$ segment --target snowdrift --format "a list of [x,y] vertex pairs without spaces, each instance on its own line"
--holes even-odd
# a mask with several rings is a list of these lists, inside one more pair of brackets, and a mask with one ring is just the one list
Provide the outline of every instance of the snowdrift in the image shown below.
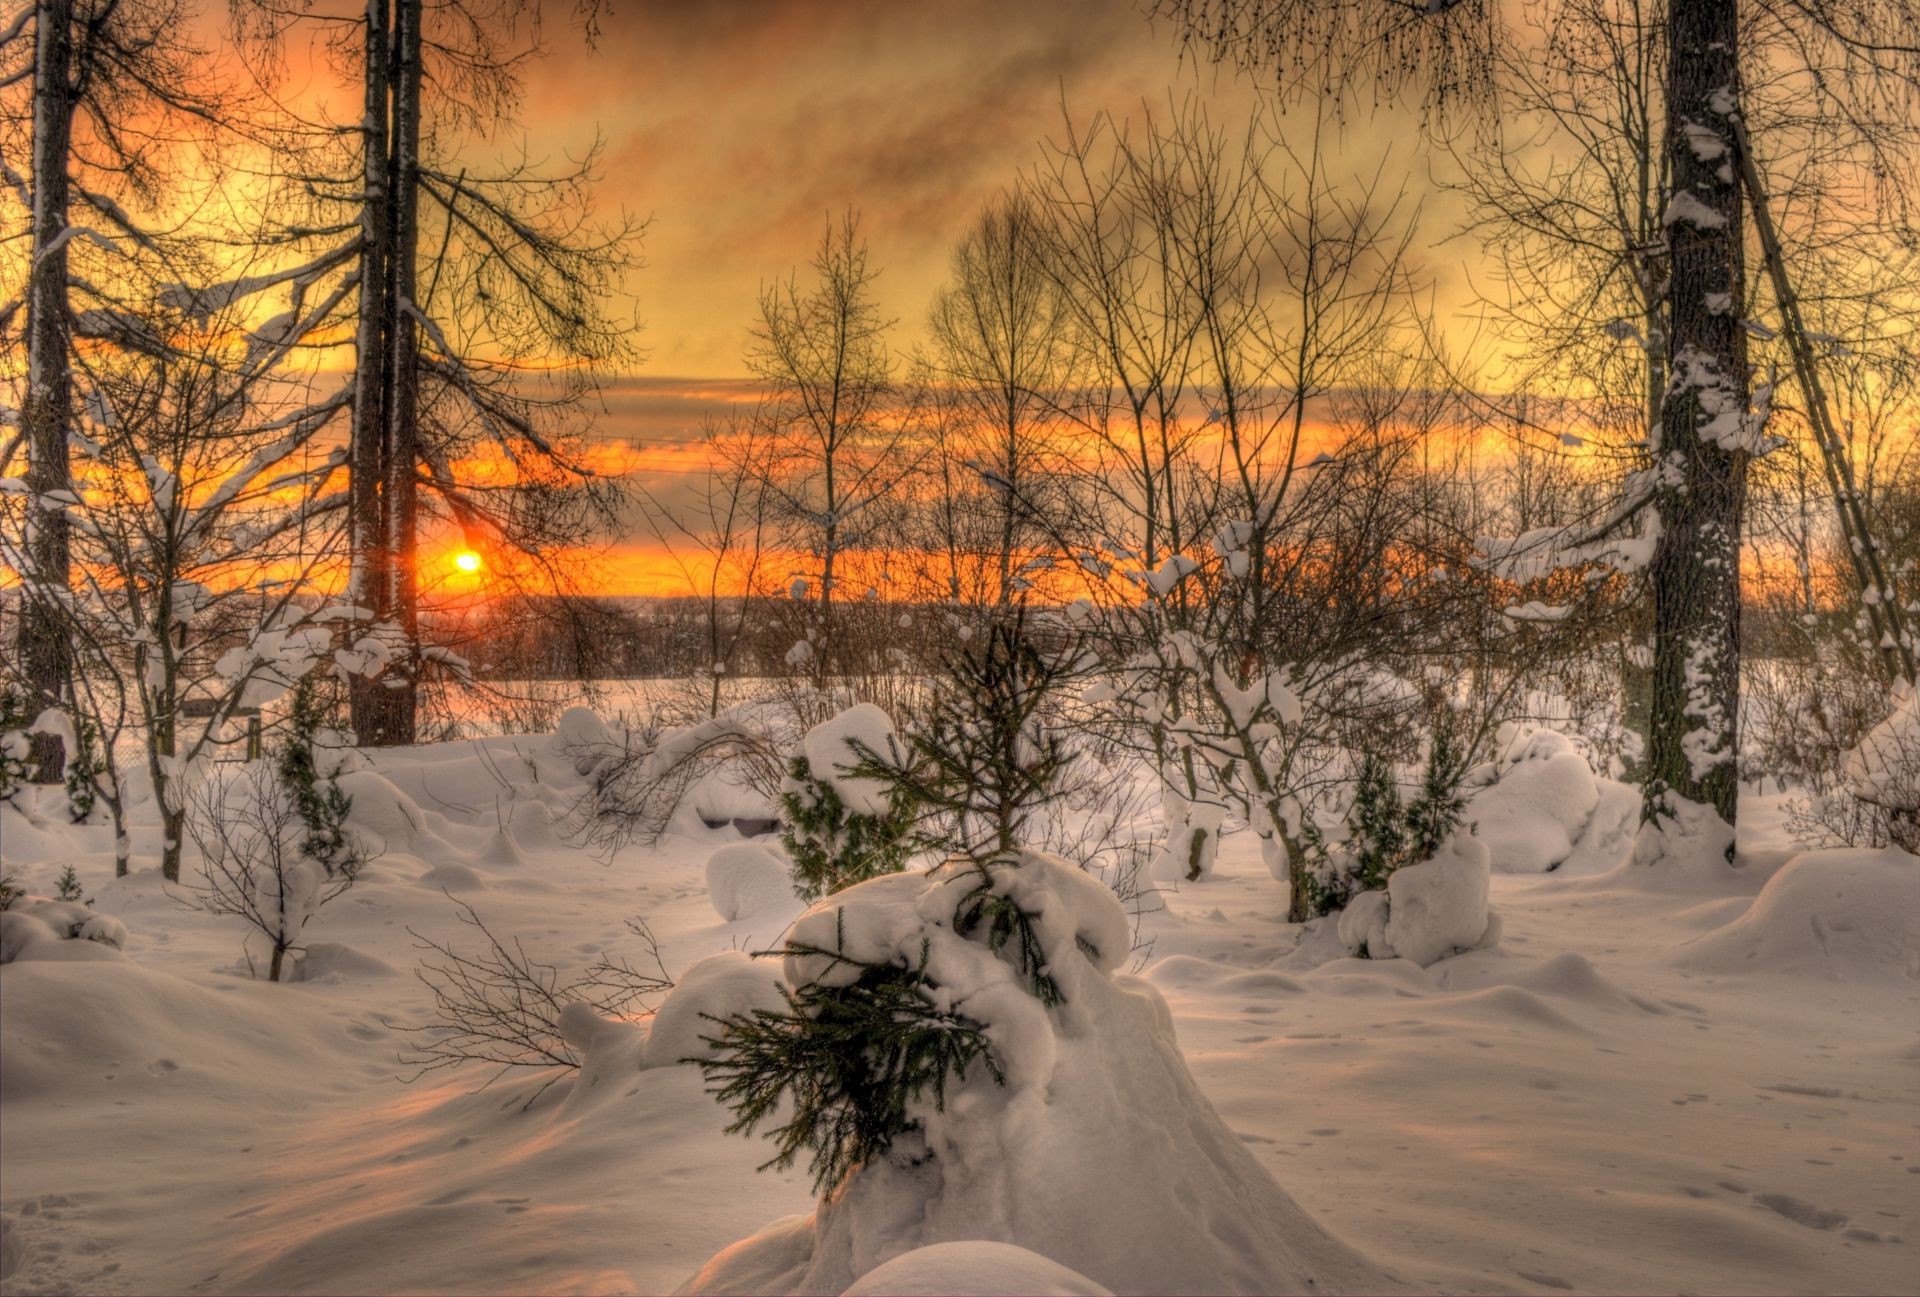
[[1696,938],[1683,949],[1677,963],[1688,970],[1719,973],[1764,972],[1816,976],[1838,981],[1920,980],[1920,859],[1891,846],[1880,850],[1840,849],[1811,852],[1795,857],[1774,874],[1745,913],[1727,925]]
[[1541,873],[1555,869],[1572,855],[1601,801],[1600,786],[1585,758],[1568,737],[1550,730],[1537,730],[1500,760],[1473,772],[1473,777],[1487,782],[1469,801],[1466,817],[1488,849],[1492,870],[1503,873]]
[[[1029,851],[995,870],[995,889],[1032,915],[1064,1004],[1043,1008],[1010,962],[950,926],[957,900],[978,879],[971,865],[956,861],[926,874],[884,875],[824,899],[795,924],[794,944],[835,949],[861,962],[917,966],[924,954],[929,977],[952,1008],[981,1024],[1007,1077],[1003,1088],[977,1067],[949,1090],[944,1113],[925,1103],[914,1114],[921,1127],[902,1136],[886,1156],[859,1169],[809,1217],[787,1218],[714,1256],[681,1290],[690,1293],[844,1293],[863,1278],[889,1292],[886,1264],[934,1245],[989,1240],[1022,1248],[1077,1275],[1047,1271],[1047,1283],[1089,1280],[1115,1292],[1235,1293],[1381,1291],[1398,1287],[1390,1277],[1320,1228],[1280,1187],[1213,1110],[1184,1064],[1164,998],[1148,983],[1115,973],[1130,949],[1127,915],[1109,890],[1067,862]],[[792,987],[858,974],[824,956],[793,953],[784,963]],[[1009,1283],[1037,1284],[1042,1276],[1030,1268]],[[904,1260],[901,1282],[920,1272]]]

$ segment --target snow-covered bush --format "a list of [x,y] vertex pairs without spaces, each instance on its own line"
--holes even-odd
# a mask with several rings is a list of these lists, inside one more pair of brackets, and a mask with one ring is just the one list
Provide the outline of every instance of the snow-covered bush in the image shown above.
[[904,764],[905,750],[887,714],[874,704],[862,702],[809,729],[800,755],[793,758],[779,797],[783,815],[782,843],[793,864],[795,889],[810,901],[858,882],[903,869],[913,849],[911,834],[917,810],[913,794],[896,786],[872,767],[881,761],[897,769]]
[[1499,934],[1488,908],[1490,858],[1486,847],[1469,832],[1456,832],[1431,858],[1395,869],[1383,890],[1365,891],[1354,897],[1340,916],[1337,929],[1341,943],[1354,953],[1375,959],[1404,958],[1424,966],[1456,953],[1489,943]]
[[1503,873],[1544,873],[1556,868],[1571,855],[1600,801],[1600,787],[1587,760],[1573,741],[1556,731],[1542,729],[1503,737],[1496,745],[1504,755],[1469,773],[1468,782],[1475,786],[1467,814],[1490,853],[1494,870]]
[[609,855],[634,841],[649,845],[658,841],[689,792],[724,765],[748,786],[770,793],[779,781],[778,747],[761,711],[746,703],[684,726],[674,726],[656,718],[611,728],[586,708],[571,709],[562,716],[553,746],[589,783],[567,818],[563,835]]
[[15,686],[8,684],[0,687],[0,801],[9,801],[28,777],[31,755],[31,744],[27,730],[30,719],[24,697]]
[[1129,922],[1111,891],[1068,861],[1019,851],[985,864],[957,859],[928,872],[879,876],[820,901],[796,924],[783,964],[785,1005],[727,1019],[703,1068],[744,1131],[771,1125],[776,1165],[807,1157],[824,1194],[813,1217],[782,1221],[714,1257],[684,1292],[842,1292],[890,1260],[929,1245],[985,1239],[1024,1248],[1114,1290],[1240,1292],[1381,1290],[1392,1282],[1324,1232],[1294,1204],[1214,1112],[1184,1066],[1166,1003],[1150,985],[1115,973],[1128,952]]
[[325,717],[318,695],[318,678],[311,673],[301,676],[292,692],[288,735],[275,760],[277,777],[291,796],[305,831],[300,847],[302,854],[321,863],[330,873],[348,862],[354,851],[345,827],[352,808],[352,799],[340,786],[341,763],[337,760],[323,770],[315,744]]
[[408,930],[425,956],[416,973],[434,996],[434,1022],[406,1029],[417,1044],[401,1061],[412,1069],[408,1082],[442,1069],[479,1061],[499,1068],[495,1078],[517,1069],[560,1069],[525,1101],[529,1107],[547,1087],[581,1065],[586,1041],[599,1018],[619,1017],[647,996],[673,988],[651,932],[642,921],[628,920],[627,928],[646,948],[653,971],[641,971],[620,957],[604,954],[576,976],[563,980],[558,968],[531,957],[517,937],[505,942],[493,932],[470,905],[457,901],[461,921],[479,934],[484,947],[472,953]]
[[129,937],[127,926],[116,917],[97,913],[79,901],[20,897],[0,911],[0,965],[26,959],[91,959],[118,958]]
[[[1844,770],[1847,790],[1862,804],[1872,809],[1878,822],[1869,829],[1869,838],[1879,837],[1880,842],[1890,842],[1911,853],[1920,853],[1920,692],[1908,691],[1897,700],[1890,714],[1866,734],[1857,747],[1847,755]],[[1879,845],[1870,839],[1858,845]]]

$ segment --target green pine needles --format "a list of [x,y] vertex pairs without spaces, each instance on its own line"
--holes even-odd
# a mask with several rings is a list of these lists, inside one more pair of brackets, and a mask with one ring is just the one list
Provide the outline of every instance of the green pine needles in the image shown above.
[[306,829],[299,849],[309,858],[320,863],[330,875],[342,869],[350,869],[358,862],[346,825],[353,799],[338,786],[338,767],[321,776],[314,740],[326,717],[314,675],[302,676],[293,689],[288,739],[276,757],[277,779],[292,793],[297,812]]
[[863,815],[848,808],[831,783],[816,779],[804,755],[794,757],[780,796],[783,817],[782,844],[792,864],[797,893],[809,903],[860,881],[903,870],[913,850],[911,834],[917,811],[910,793],[897,788],[890,797],[885,815]]
[[727,1132],[751,1134],[774,1117],[783,1099],[792,1100],[788,1118],[767,1132],[777,1151],[760,1169],[790,1167],[806,1152],[816,1193],[831,1193],[859,1166],[888,1152],[899,1137],[917,1126],[908,1108],[929,1095],[936,1111],[944,1111],[948,1085],[979,1064],[1001,1085],[1006,1079],[979,1024],[930,1002],[925,945],[917,968],[856,964],[834,951],[796,946],[790,953],[821,955],[861,970],[850,985],[825,985],[814,982],[786,994],[785,1011],[763,1010],[716,1021],[721,1033],[707,1040],[721,1051],[716,1059],[693,1059],[706,1075],[710,1091],[736,1115]]
[[1360,893],[1385,888],[1393,871],[1431,858],[1460,825],[1467,801],[1460,788],[1466,772],[1466,761],[1457,738],[1451,711],[1443,709],[1435,719],[1420,789],[1412,800],[1403,804],[1390,762],[1374,751],[1363,754],[1356,776],[1354,800],[1346,815],[1347,837],[1333,849],[1311,824],[1303,835],[1316,861],[1308,876],[1312,912],[1323,915],[1342,908]]
[[1071,671],[1075,655],[1070,644],[1052,652],[1043,651],[1031,632],[1024,606],[993,623],[982,646],[948,656],[925,721],[911,737],[914,759],[906,770],[887,772],[910,793],[932,830],[923,832],[930,845],[977,860],[1003,855],[1019,846],[1032,813],[1058,796],[1058,780],[1070,758],[1058,733],[1047,724],[1046,712]]
[[65,774],[65,785],[71,822],[78,825],[89,821],[97,803],[97,781],[106,769],[100,745],[99,729],[92,720],[82,719],[74,731],[74,750],[68,762]]

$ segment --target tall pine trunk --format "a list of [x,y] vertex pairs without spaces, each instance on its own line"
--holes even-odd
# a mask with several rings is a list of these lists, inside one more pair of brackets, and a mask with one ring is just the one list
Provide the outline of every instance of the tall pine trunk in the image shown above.
[[[33,93],[31,252],[27,309],[28,384],[21,414],[28,458],[26,480],[31,496],[27,537],[28,587],[23,593],[17,636],[18,661],[34,711],[61,704],[66,698],[72,656],[64,622],[53,602],[70,584],[70,534],[65,510],[45,505],[48,495],[72,489],[68,441],[72,399],[65,239],[69,221],[69,157],[75,104],[71,0],[39,0],[35,17],[36,50]],[[39,783],[61,782],[65,760],[62,741],[54,734],[33,734],[31,758]]]
[[388,683],[388,743],[409,744],[415,741],[419,675],[418,562],[418,514],[419,328],[416,318],[416,253],[419,235],[422,62],[422,0],[397,0],[393,66],[392,193],[389,211],[393,229],[391,283],[394,301],[390,316],[393,331],[388,353],[392,374],[388,389],[386,498],[389,564],[386,614],[404,635],[408,655],[400,674]]
[[370,747],[410,744],[416,736],[418,644],[417,512],[418,418],[418,328],[413,316],[418,216],[421,94],[421,0],[368,0],[365,25],[365,141],[361,294],[353,425],[351,512],[352,602],[371,611],[373,620],[400,633],[396,656],[375,678],[355,677],[349,690],[352,721],[357,741]]
[[[387,399],[391,247],[388,113],[390,92],[391,32],[388,16],[389,0],[367,0],[364,36],[364,74],[362,240],[356,344],[356,376],[352,412],[349,509],[350,601],[377,619],[383,614],[389,562],[383,504],[384,458]],[[351,719],[357,742],[376,746],[387,740],[385,680],[354,675],[349,684]]]
[[1743,302],[1742,211],[1729,114],[1738,107],[1738,0],[1669,0],[1667,160],[1673,188],[1665,217],[1670,267],[1667,382],[1655,459],[1662,477],[1656,500],[1660,529],[1651,564],[1655,660],[1644,799],[1649,819],[1667,813],[1670,793],[1711,806],[1731,825],[1737,811],[1740,593],[1739,564],[1748,449],[1744,422],[1749,393],[1745,338],[1739,319]]

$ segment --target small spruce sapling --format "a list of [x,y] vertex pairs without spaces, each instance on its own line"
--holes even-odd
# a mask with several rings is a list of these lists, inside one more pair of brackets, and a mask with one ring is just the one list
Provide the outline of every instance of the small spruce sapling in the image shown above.
[[82,719],[74,731],[75,745],[65,773],[65,784],[71,821],[76,825],[87,823],[98,803],[97,780],[107,770],[101,752],[98,726],[92,720]]
[[290,794],[305,831],[299,850],[333,874],[354,855],[346,827],[353,800],[338,785],[338,765],[321,775],[315,739],[325,719],[325,710],[319,698],[316,677],[310,674],[300,678],[293,689],[288,736],[276,759],[276,777]]
[[[805,1151],[817,1191],[829,1194],[862,1164],[884,1154],[917,1124],[910,1111],[930,1095],[936,1111],[943,1110],[948,1086],[978,1064],[1000,1085],[1006,1077],[981,1023],[951,1009],[927,975],[927,943],[917,963],[868,964],[845,956],[844,911],[837,915],[835,950],[790,944],[781,954],[824,957],[831,967],[858,969],[852,980],[816,978],[786,993],[787,1007],[717,1019],[713,1058],[695,1058],[716,1097],[734,1112],[730,1132],[750,1134],[783,1113],[786,1119],[768,1132],[777,1150],[766,1166],[789,1167]],[[873,751],[861,751],[855,775],[889,781],[909,812],[933,827],[924,840],[954,852],[954,864],[977,871],[979,882],[961,892],[951,929],[1002,954],[1020,971],[1032,996],[1051,1007],[1064,998],[1048,966],[1035,919],[1003,887],[1005,871],[1018,868],[1021,831],[1033,809],[1053,798],[1066,753],[1041,720],[1051,694],[1066,678],[1073,651],[1043,654],[1027,635],[1024,610],[993,628],[983,647],[950,658],[925,724],[910,738],[911,756],[904,766],[889,764]]]
[[916,811],[909,794],[897,791],[890,796],[886,814],[867,815],[849,809],[831,783],[815,777],[805,756],[795,756],[780,795],[783,817],[782,844],[792,864],[797,894],[810,902],[864,880],[904,869],[913,849],[911,833]]
[[1466,800],[1461,788],[1467,768],[1467,760],[1458,740],[1452,710],[1442,707],[1435,720],[1420,792],[1408,806],[1405,815],[1408,863],[1431,858],[1459,827],[1466,809]]
[[1346,815],[1347,837],[1330,848],[1317,828],[1309,823],[1303,831],[1308,850],[1317,862],[1309,877],[1313,890],[1309,899],[1312,912],[1323,915],[1342,908],[1360,893],[1386,888],[1390,875],[1400,868],[1430,859],[1461,824],[1467,802],[1460,788],[1467,768],[1450,711],[1442,708],[1434,722],[1420,789],[1413,799],[1403,804],[1388,760],[1373,751],[1364,754],[1356,776],[1354,800]]
[[90,907],[93,901],[86,899],[74,865],[70,862],[65,865],[56,883],[57,890],[56,899],[63,902],[83,903]]

